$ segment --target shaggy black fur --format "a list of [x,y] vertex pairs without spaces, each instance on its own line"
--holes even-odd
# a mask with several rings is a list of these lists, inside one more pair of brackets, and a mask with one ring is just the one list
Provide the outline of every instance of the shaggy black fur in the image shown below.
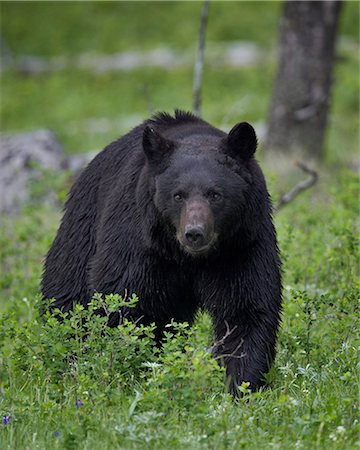
[[[42,287],[43,296],[56,299],[55,305],[66,311],[72,308],[74,301],[87,304],[94,291],[105,293],[136,293],[140,300],[136,308],[122,313],[135,320],[142,316],[142,323],[156,322],[159,332],[172,319],[192,322],[198,308],[207,309],[213,317],[218,354],[222,355],[229,379],[229,390],[236,394],[238,384],[249,380],[253,389],[262,385],[262,374],[267,371],[274,357],[276,336],[280,318],[281,300],[280,265],[269,197],[262,172],[253,156],[256,149],[256,137],[253,128],[247,123],[237,124],[228,135],[189,113],[176,111],[175,117],[163,113],[155,116],[105,148],[85,169],[71,190],[61,225],[46,259]],[[118,317],[113,317],[111,325],[115,325]]]

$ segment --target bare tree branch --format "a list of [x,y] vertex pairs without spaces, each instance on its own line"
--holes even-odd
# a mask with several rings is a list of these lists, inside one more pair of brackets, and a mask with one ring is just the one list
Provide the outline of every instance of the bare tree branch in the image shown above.
[[226,327],[226,331],[223,337],[219,340],[215,342],[212,348],[213,353],[216,349],[217,348],[224,344],[224,343],[228,336],[229,336],[234,332],[237,327],[236,324],[230,331],[230,328],[228,322],[225,320],[224,322]]
[[315,170],[311,169],[303,162],[297,161],[295,164],[304,172],[310,175],[308,178],[298,183],[287,193],[282,196],[274,208],[274,213],[278,212],[279,210],[292,201],[303,191],[308,189],[314,185],[318,180],[318,174]]
[[[215,354],[219,348],[223,345],[226,339],[237,329],[237,328],[236,324],[231,330],[228,323],[225,319],[225,321],[226,331],[224,335],[220,340],[216,341],[211,349],[211,353]],[[244,341],[242,338],[239,343],[232,353],[222,353],[217,355],[214,359],[217,360],[221,359],[225,357],[228,357],[240,359],[246,356],[244,352],[237,356],[237,352],[242,345],[243,345]]]
[[205,0],[202,10],[201,16],[199,33],[198,50],[195,62],[194,70],[193,93],[193,110],[196,116],[201,117],[201,99],[202,77],[204,56],[205,46],[205,36],[208,18],[209,0]]
[[239,343],[235,349],[232,353],[226,353],[220,354],[214,358],[216,360],[221,359],[225,357],[229,357],[237,359],[241,359],[246,356],[246,352],[243,352],[239,355],[237,355],[237,352],[240,348],[243,345],[244,341],[242,338]]

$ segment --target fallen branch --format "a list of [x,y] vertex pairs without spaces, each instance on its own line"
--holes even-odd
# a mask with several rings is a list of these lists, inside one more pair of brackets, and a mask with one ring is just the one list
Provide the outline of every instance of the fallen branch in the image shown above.
[[276,213],[282,208],[286,205],[291,202],[302,192],[308,189],[314,185],[318,180],[318,174],[315,170],[311,169],[303,162],[297,161],[295,164],[305,173],[310,175],[308,178],[298,183],[287,193],[282,196],[274,208],[274,213]]
[[244,341],[241,337],[241,339],[239,343],[235,349],[232,353],[219,353],[219,348],[223,346],[227,338],[237,329],[237,328],[236,324],[231,330],[228,323],[225,319],[225,321],[226,331],[223,337],[219,340],[215,342],[210,351],[213,355],[218,355],[213,358],[216,360],[222,359],[226,357],[227,358],[235,358],[240,359],[246,356],[246,353],[242,352],[239,356],[237,353],[241,346],[243,345]]
[[220,354],[214,358],[216,360],[225,358],[230,358],[241,359],[245,357],[246,356],[246,352],[242,352],[239,356],[237,353],[241,346],[243,345],[244,341],[242,338],[239,343],[235,349],[232,353],[226,353]]
[[237,327],[236,324],[230,331],[230,328],[228,322],[225,320],[224,322],[226,327],[226,331],[223,337],[219,340],[215,342],[212,348],[212,352],[213,354],[216,350],[218,348],[222,345],[223,345],[226,339],[235,331]]
[[205,36],[207,24],[208,16],[209,4],[209,0],[205,0],[202,10],[200,23],[199,36],[198,50],[195,62],[194,72],[193,91],[193,110],[195,115],[199,117],[201,116],[201,97],[202,77],[204,56],[205,44]]

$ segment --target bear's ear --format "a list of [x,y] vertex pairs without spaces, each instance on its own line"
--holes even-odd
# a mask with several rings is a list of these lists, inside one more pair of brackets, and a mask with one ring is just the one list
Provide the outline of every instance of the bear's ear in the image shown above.
[[174,143],[171,141],[166,139],[158,132],[153,128],[149,126],[146,126],[143,132],[143,148],[146,156],[150,164],[156,165],[161,163],[166,155],[170,154],[174,147]]
[[245,160],[250,159],[254,154],[256,150],[257,146],[257,139],[255,131],[253,127],[249,123],[245,122],[241,122],[234,126],[229,133],[226,139],[226,151],[232,156],[236,158],[239,157]]

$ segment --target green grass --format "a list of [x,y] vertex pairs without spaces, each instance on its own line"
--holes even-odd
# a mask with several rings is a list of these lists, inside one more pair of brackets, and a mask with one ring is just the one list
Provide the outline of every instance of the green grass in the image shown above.
[[[4,90],[2,106],[6,112],[3,116],[3,128],[8,129],[34,129],[38,124],[56,130],[58,136],[67,149],[72,152],[101,149],[104,145],[128,130],[129,126],[127,120],[125,128],[122,124],[127,117],[135,116],[135,121],[130,125],[135,125],[151,113],[147,111],[147,99],[143,90],[148,89],[152,104],[156,106],[156,110],[172,111],[177,107],[188,110],[192,108],[191,101],[192,71],[190,68],[172,72],[161,69],[136,70],[131,73],[111,73],[100,76],[83,71],[66,71],[38,78],[25,78],[9,73],[4,74],[2,84]],[[243,116],[253,121],[266,115],[268,97],[265,94],[271,87],[271,68],[266,67],[262,71],[251,68],[240,71],[235,69],[215,70],[205,73],[203,89],[204,93],[204,109],[209,121],[221,123],[224,118],[232,125]],[[108,118],[109,128],[102,132],[93,131],[89,120],[97,118]],[[219,103],[231,105],[229,110],[219,109]],[[21,89],[24,95],[20,98],[15,94]],[[35,107],[37,113],[32,115]],[[63,94],[69,90],[69,95]]]
[[[79,3],[73,2],[65,5],[61,2],[55,2],[42,4],[33,2],[2,2],[1,8],[4,18],[2,25],[4,38],[12,51],[17,55],[26,54],[55,56],[65,53],[72,55],[90,50],[105,53],[142,49],[150,49],[156,46],[166,45],[179,49],[193,49],[197,36],[202,2],[183,2],[179,1],[157,2],[128,2],[114,3],[105,2]],[[253,40],[258,41],[264,45],[268,45],[275,40],[280,2],[261,2],[254,6],[251,2],[236,2],[232,3],[214,2],[210,5],[208,35],[209,41]],[[261,10],[261,14],[256,13]]]
[[[192,67],[177,70],[146,68],[128,72],[113,72],[97,74],[75,69],[32,76],[10,70],[4,71],[1,77],[0,125],[2,131],[27,130],[48,127],[56,133],[68,153],[99,150],[150,114],[149,109],[170,111],[175,108],[192,109]],[[85,52],[110,53],[131,50],[145,50],[164,45],[177,50],[187,49],[195,53],[198,23],[201,6],[200,2],[118,2],[68,3],[2,2],[0,6],[2,14],[2,36],[15,58],[24,55],[50,56],[63,55],[73,56]],[[203,89],[203,117],[216,125],[230,126],[240,120],[264,122],[267,116],[275,70],[274,59],[280,4],[276,2],[215,2],[211,4],[207,38],[210,43],[237,40],[253,41],[265,50],[263,62],[251,67],[217,69],[205,61]],[[341,58],[336,66],[333,98],[325,157],[335,165],[344,160],[353,160],[358,147],[357,119],[359,108],[358,48],[359,6],[355,1],[344,4],[340,30],[341,41],[338,52]],[[104,127],[94,126],[94,118],[97,124],[105,119]]]
[[[86,314],[80,310],[73,318],[60,325],[50,317],[45,322],[39,318],[36,297],[41,270],[41,260],[55,233],[59,215],[48,209],[25,210],[23,216],[2,222],[0,299],[3,311],[0,323],[1,411],[12,418],[0,431],[0,448],[99,448],[151,448],[215,448],[219,449],[316,448],[353,449],[358,436],[357,409],[358,384],[356,337],[359,292],[358,243],[358,179],[351,171],[344,171],[324,178],[320,185],[277,214],[276,221],[284,264],[284,312],[275,365],[268,376],[270,388],[234,403],[224,389],[222,370],[204,349],[211,346],[211,324],[208,315],[200,315],[193,331],[181,326],[171,331],[162,353],[153,352],[150,328],[147,338],[129,324],[118,330],[110,330],[90,317],[90,328],[79,329],[79,320]],[[270,184],[275,196],[274,185],[279,182],[270,177]],[[84,406],[74,405],[80,399]],[[83,333],[90,337],[84,342]]]
[[[326,161],[318,167],[320,179],[317,185],[280,211],[275,217],[284,269],[284,311],[275,364],[268,376],[269,388],[253,395],[247,395],[235,404],[224,389],[223,371],[206,349],[212,345],[211,318],[201,313],[191,331],[185,324],[172,325],[161,354],[153,347],[152,328],[139,329],[130,324],[113,331],[81,309],[61,324],[49,317],[40,317],[38,295],[43,259],[55,235],[61,215],[59,208],[42,205],[41,192],[55,190],[61,205],[72,181],[68,174],[45,173],[40,183],[32,185],[33,198],[17,217],[0,217],[0,415],[11,417],[6,425],[0,425],[0,449],[117,449],[285,449],[352,449],[359,445],[357,328],[359,311],[359,230],[358,177],[352,170],[358,150],[358,114],[359,108],[358,51],[359,3],[344,3],[332,106],[326,144]],[[178,70],[144,69],[123,73],[96,74],[77,69],[30,77],[10,69],[1,73],[1,131],[52,128],[69,153],[99,149],[149,115],[149,101],[156,110],[191,109],[192,68]],[[27,54],[46,56],[73,55],[88,51],[109,53],[121,51],[150,49],[164,44],[176,49],[194,50],[201,3],[187,2],[67,3],[1,2],[2,35],[16,57]],[[280,3],[215,2],[210,5],[209,41],[253,40],[267,52],[263,63],[240,69],[205,67],[203,93],[204,117],[215,124],[229,126],[241,119],[263,124],[266,117],[275,70],[274,55]],[[303,175],[290,173],[284,176],[264,165],[269,187],[275,201]],[[112,305],[120,299],[109,298]]]
[[[115,3],[109,2],[73,3],[53,2],[1,2],[2,24],[2,34],[9,48],[16,56],[28,54],[42,56],[50,56],[67,54],[72,55],[90,50],[105,53],[142,49],[149,49],[162,44],[179,49],[194,48],[198,31],[202,2],[192,1],[187,2],[177,1],[142,1],[138,2],[127,1]],[[258,2],[246,1],[237,2],[215,1],[210,3],[207,37],[209,41],[232,41],[237,40],[254,41],[266,47],[274,45],[277,39],[277,31],[281,9],[281,1],[262,1]],[[341,25],[341,33],[358,40],[359,13],[359,5],[355,2],[345,2]]]
[[[192,79],[192,68],[173,71],[153,68],[132,71],[130,75],[126,72],[97,75],[84,71],[65,71],[43,76],[26,78],[8,71],[2,76],[2,101],[0,107],[3,112],[1,118],[3,130],[29,130],[44,127],[54,130],[67,151],[71,153],[99,150],[151,114],[148,108],[148,96],[154,109],[172,111],[177,107],[188,110],[192,107],[191,91]],[[261,66],[238,69],[205,69],[203,88],[203,109],[205,118],[216,125],[229,127],[241,119],[256,123],[264,121],[267,115],[274,70],[274,65],[264,62]],[[336,163],[354,158],[358,148],[358,129],[357,112],[359,108],[358,92],[359,84],[355,54],[346,54],[347,60],[338,64],[335,74],[336,80],[334,87],[332,108],[329,120],[328,138],[326,144],[326,158]],[[105,127],[100,129],[93,126],[93,121],[105,120]]]

